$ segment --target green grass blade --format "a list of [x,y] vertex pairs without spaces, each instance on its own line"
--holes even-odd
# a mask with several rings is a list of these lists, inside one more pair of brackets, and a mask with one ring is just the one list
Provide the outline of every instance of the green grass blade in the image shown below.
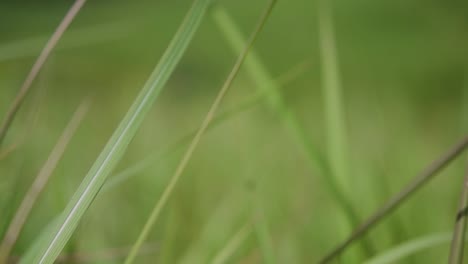
[[[170,156],[189,143],[196,133],[196,129],[195,129],[167,147],[164,151],[151,153],[148,156],[123,170],[109,177],[104,186],[101,192],[107,191],[121,184],[138,173],[143,171],[152,165],[159,162],[162,158]],[[260,91],[255,93],[255,94],[229,109],[217,115],[208,126],[207,131],[211,130],[228,121],[233,117],[246,111],[256,106],[261,101],[266,98],[267,94],[265,91]],[[279,77],[277,80],[285,85],[291,80],[295,79],[295,77],[303,72],[304,68],[304,64],[299,64]]]
[[65,209],[58,225],[44,244],[35,260],[38,263],[53,263],[69,239],[78,224],[79,221],[97,194],[104,183],[107,177],[123,155],[127,147],[150,108],[183,55],[201,21],[211,0],[196,0],[157,66],[142,89],[127,113],[95,162]]
[[227,243],[215,256],[211,262],[213,264],[220,264],[227,263],[229,259],[241,245],[248,237],[252,232],[252,224],[249,220],[249,222],[243,225],[240,230],[239,230],[229,239]]
[[318,14],[319,20],[319,29],[320,51],[322,59],[322,89],[324,97],[325,113],[326,128],[328,151],[328,159],[333,172],[341,189],[349,194],[351,192],[350,187],[351,181],[349,177],[349,159],[347,155],[348,151],[346,136],[346,129],[343,105],[341,81],[338,66],[338,61],[333,27],[333,23],[329,1],[325,1],[321,0]]
[[463,182],[461,195],[458,210],[456,216],[456,221],[454,230],[450,249],[449,262],[450,264],[454,264],[463,263],[464,255],[464,249],[466,232],[467,218],[468,194],[468,168],[467,168]]
[[382,206],[378,208],[375,212],[356,228],[354,230],[347,238],[323,257],[320,263],[328,263],[343,253],[348,247],[374,227],[382,220],[390,214],[407,200],[410,196],[414,194],[426,184],[441,171],[445,168],[468,148],[468,136],[467,136],[455,145],[448,151],[432,162],[419,174],[411,180],[408,184],[404,186],[400,192],[393,196]]
[[0,125],[0,146],[1,146],[11,125],[15,118],[16,114],[19,110],[30,90],[34,81],[38,75],[44,64],[62,36],[87,0],[76,0],[60,23],[59,25],[46,44],[38,57],[32,67],[20,88]]
[[39,196],[43,191],[51,176],[64,153],[69,143],[82,121],[89,107],[89,101],[86,100],[82,102],[73,115],[68,124],[63,131],[47,160],[36,176],[32,184],[24,196],[19,206],[6,231],[0,246],[0,263],[5,262],[19,237],[28,218]]
[[259,207],[258,211],[258,215],[256,220],[254,224],[254,232],[260,248],[262,255],[264,263],[269,264],[273,264],[277,263],[274,248],[273,242],[269,226],[266,217]]
[[[325,159],[316,146],[311,143],[305,131],[293,113],[288,108],[280,92],[280,87],[272,78],[256,53],[253,50],[246,59],[245,64],[247,71],[258,88],[268,93],[270,106],[280,114],[284,118],[287,125],[295,134],[295,138],[298,142],[305,150],[312,165],[323,178],[329,189],[337,199],[338,203],[342,206],[347,213],[348,218],[351,223],[358,223],[357,218],[351,205],[345,197],[334,177],[332,177],[330,169]],[[233,50],[237,53],[245,41],[240,31],[233,20],[222,6],[217,6],[213,11],[213,17],[215,22]]]
[[147,237],[150,231],[158,218],[159,215],[176,185],[202,137],[210,124],[225,95],[231,86],[241,67],[247,55],[254,43],[257,37],[263,28],[277,0],[271,0],[265,12],[261,17],[257,25],[238,58],[226,80],[219,92],[201,124],[199,129],[188,147],[176,169],[175,172],[168,185],[163,192],[160,199],[157,202],[135,243],[133,248],[124,264],[132,264],[139,249]]
[[[307,133],[294,114],[288,107],[280,92],[281,87],[278,83],[274,81],[270,74],[258,55],[253,50],[246,59],[245,66],[249,75],[257,87],[269,95],[269,106],[284,118],[285,123],[291,130],[294,134],[298,144],[304,149],[312,166],[318,173],[322,177],[327,189],[331,192],[334,198],[343,211],[347,221],[350,226],[355,226],[360,222],[350,201],[347,197],[340,181],[331,169],[326,159],[314,144],[309,139]],[[239,29],[224,8],[218,5],[214,8],[212,13],[214,21],[233,50],[237,52],[241,49],[242,45],[245,41]]]
[[[124,37],[136,29],[136,26],[128,26],[128,22],[118,21],[120,22],[114,22],[83,28],[67,31],[67,37],[62,40],[58,46],[56,46],[55,50],[69,49],[106,42],[113,41]],[[43,35],[14,41],[9,43],[0,44],[0,62],[22,58],[33,56],[41,51],[41,45],[47,42],[47,36],[41,36]]]
[[369,260],[364,262],[364,264],[381,264],[400,263],[404,258],[421,251],[427,250],[433,247],[442,245],[447,244],[451,241],[451,233],[444,233],[442,234],[435,234],[426,236],[406,242],[391,249]]

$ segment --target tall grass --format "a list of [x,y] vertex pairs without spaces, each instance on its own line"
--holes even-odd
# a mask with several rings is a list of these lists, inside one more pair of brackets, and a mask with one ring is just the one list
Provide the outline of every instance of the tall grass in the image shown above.
[[[337,68],[336,56],[333,45],[334,41],[331,30],[330,18],[321,12],[329,12],[321,9],[319,13],[323,16],[320,27],[322,33],[321,38],[325,38],[322,44],[322,48],[324,71],[324,85],[323,89],[326,96],[325,104],[326,108],[325,115],[328,122],[327,133],[329,137],[329,156],[325,157],[318,148],[311,141],[307,133],[294,114],[287,105],[281,93],[281,86],[273,79],[257,53],[253,50],[246,59],[246,69],[257,88],[268,93],[268,102],[270,107],[282,117],[286,125],[294,134],[299,146],[304,148],[312,168],[316,170],[323,180],[328,190],[341,208],[350,227],[356,226],[359,222],[357,215],[345,190],[349,189],[349,184],[346,183],[348,170],[347,165],[345,131],[344,119],[342,111],[341,93],[339,83],[339,76]],[[233,51],[237,52],[241,49],[244,39],[238,26],[222,6],[216,5],[212,12],[214,20]],[[365,243],[365,248],[370,252],[370,245]],[[338,127],[341,131],[335,131]]]
[[322,66],[322,90],[324,98],[327,144],[327,154],[331,169],[341,190],[348,196],[351,192],[351,182],[349,164],[348,149],[346,136],[347,132],[346,125],[346,120],[344,112],[343,92],[338,65],[338,60],[331,5],[332,1],[320,0],[319,5],[318,12],[320,51]]
[[66,148],[72,137],[75,133],[89,107],[89,101],[84,101],[78,108],[73,115],[53,149],[46,162],[39,172],[27,193],[26,193],[11,222],[5,233],[4,237],[0,246],[0,263],[5,263],[11,252],[32,209],[37,199],[47,183],[52,173],[63,155]]
[[185,152],[167,186],[164,190],[160,198],[157,202],[137,239],[132,250],[124,263],[129,264],[133,262],[138,251],[141,246],[146,239],[150,231],[153,227],[159,215],[173,191],[177,183],[185,169],[197,146],[212,120],[224,97],[231,86],[241,67],[246,57],[257,37],[263,28],[277,0],[271,0],[253,32],[233,67],[225,82],[221,88],[214,101],[187,149]]
[[366,233],[391,213],[408,199],[412,195],[431,180],[437,173],[441,171],[452,161],[465,151],[468,146],[468,137],[466,137],[456,144],[443,155],[431,163],[418,175],[398,193],[392,197],[372,215],[368,218],[352,232],[352,234],[336,247],[329,252],[319,263],[328,263],[336,258],[354,242],[361,238]]
[[451,239],[450,233],[442,233],[438,234],[433,234],[410,240],[398,245],[397,245],[390,249],[364,262],[364,264],[381,264],[402,263],[407,257],[422,251],[430,249],[441,245],[445,245],[449,243]]
[[210,2],[209,0],[196,0],[157,66],[143,87],[129,110],[115,131],[90,170],[64,210],[56,226],[53,226],[52,230],[46,240],[42,242],[34,261],[38,263],[51,263],[56,259],[77,226],[80,220],[96,196],[109,174],[122,157],[127,147],[150,108],[169,78],[188,46],[195,32],[199,26]]
[[463,263],[465,244],[465,239],[467,219],[468,207],[468,168],[467,168],[463,182],[462,187],[461,195],[458,210],[456,216],[455,226],[451,245],[450,249],[449,262],[451,264],[456,264]]
[[30,90],[33,83],[50,54],[58,42],[86,1],[87,0],[76,0],[63,19],[47,43],[32,67],[25,80],[19,90],[12,104],[9,108],[0,126],[0,147],[1,147],[8,130],[14,119],[16,114],[20,108],[22,104]]

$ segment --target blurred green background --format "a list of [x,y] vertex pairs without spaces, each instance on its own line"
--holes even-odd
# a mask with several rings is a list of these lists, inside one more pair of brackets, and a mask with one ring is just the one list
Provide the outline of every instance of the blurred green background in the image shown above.
[[[346,122],[352,192],[350,198],[361,219],[369,215],[426,166],[466,134],[468,119],[467,47],[468,5],[465,1],[411,1],[333,0],[333,13]],[[190,6],[191,1],[95,1],[89,0],[63,37],[42,71],[8,135],[4,147],[25,139],[23,144],[0,162],[0,235],[4,231],[23,196],[78,104],[86,97],[92,97],[92,106],[27,222],[14,251],[17,256],[22,254],[45,226],[62,210],[153,69]],[[206,134],[151,235],[151,247],[138,258],[138,263],[207,263],[250,218],[250,208],[260,204],[267,223],[277,263],[314,263],[349,233],[340,208],[308,160],[303,150],[277,113],[260,101],[247,110],[233,116]],[[161,153],[169,146],[198,127],[236,58],[209,13],[182,61],[175,71],[116,171],[120,171],[151,155]],[[308,136],[325,156],[327,149],[323,101],[316,1],[298,0],[280,1],[254,47],[273,77],[278,78],[299,67],[303,69],[285,84],[281,91],[289,107],[305,128]],[[69,253],[91,254],[105,249],[129,246],[133,243],[174,170],[184,148],[180,148],[113,188],[98,196],[65,251]],[[3,116],[40,51],[73,1],[1,1],[0,9],[0,116]],[[420,236],[452,230],[466,161],[462,157],[366,236],[378,253]],[[246,35],[250,33],[267,1],[217,1],[228,10]],[[255,95],[257,90],[249,76],[242,70],[219,111],[229,110]],[[231,263],[263,263],[262,253],[253,231],[231,257]],[[400,263],[444,263],[447,258],[449,243],[415,254]],[[121,263],[117,255],[110,260],[92,259],[89,263]],[[344,254],[342,264],[363,260]]]

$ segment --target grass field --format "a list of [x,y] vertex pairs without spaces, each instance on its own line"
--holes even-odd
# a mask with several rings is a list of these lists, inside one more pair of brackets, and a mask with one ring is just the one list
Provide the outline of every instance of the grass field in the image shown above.
[[[269,14],[270,1],[187,0],[183,1],[87,1],[79,11],[46,59],[0,145],[0,263],[52,263],[56,257],[63,263],[316,263],[350,235],[353,230],[434,161],[467,136],[468,127],[467,4],[461,1],[312,1],[302,0],[278,1]],[[447,262],[466,168],[466,154],[459,157],[351,246],[330,263],[443,263]],[[0,98],[0,122],[5,120],[7,113],[35,61],[74,1],[0,2]],[[31,208],[12,243],[6,239],[9,228],[21,222],[15,216],[37,177],[44,178],[44,189],[28,204]],[[252,47],[248,49],[249,41],[256,37]]]

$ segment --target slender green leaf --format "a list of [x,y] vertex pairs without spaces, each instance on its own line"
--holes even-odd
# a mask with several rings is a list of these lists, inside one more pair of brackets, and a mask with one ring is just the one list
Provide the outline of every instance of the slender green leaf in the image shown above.
[[156,222],[160,213],[165,205],[192,156],[202,137],[206,131],[227,92],[231,86],[241,67],[247,55],[254,43],[257,37],[263,28],[277,0],[271,0],[263,15],[261,17],[257,25],[239,56],[231,71],[216,97],[193,139],[185,152],[167,186],[163,192],[160,199],[156,203],[151,213],[135,243],[133,248],[125,262],[125,264],[133,263],[135,257],[139,249],[148,236],[150,231]]
[[413,254],[438,246],[448,244],[451,240],[451,233],[443,233],[441,234],[434,234],[411,240],[388,250],[371,259],[364,262],[364,264],[382,264],[399,263],[405,258]]
[[240,230],[239,230],[229,239],[227,243],[215,256],[211,262],[213,264],[222,264],[228,262],[229,259],[242,244],[248,237],[252,232],[252,224],[253,223],[249,222],[242,226]]
[[75,133],[89,108],[89,101],[85,100],[79,106],[63,131],[47,160],[36,176],[32,184],[24,196],[14,216],[11,221],[9,226],[0,245],[0,263],[5,262],[19,237],[24,226],[35,204],[38,197],[42,193],[52,174],[64,153],[71,139]]
[[41,248],[34,262],[39,263],[53,263],[71,236],[83,215],[90,205],[104,183],[107,177],[123,155],[127,147],[150,108],[183,55],[201,21],[211,0],[196,0],[157,66],[142,89],[129,110],[108,142],[63,212],[58,225],[53,231]]
[[[136,26],[129,26],[129,21],[120,21],[118,22],[112,22],[85,28],[81,28],[69,31],[66,36],[55,49],[56,50],[70,49],[78,47],[112,41],[125,37],[134,30],[135,30]],[[41,51],[41,46],[47,42],[47,36],[38,36],[14,41],[0,45],[0,62],[37,55],[36,54]]]
[[333,25],[333,21],[331,13],[330,1],[325,1],[321,0],[319,10],[318,8],[319,24],[320,53],[322,58],[322,89],[324,97],[325,115],[328,152],[328,158],[334,175],[341,189],[349,194],[351,181],[349,177],[349,163],[347,153],[346,127],[345,120],[343,103],[341,82],[339,73],[337,53]]
[[[288,107],[280,91],[281,87],[271,76],[266,67],[255,50],[252,50],[245,62],[247,72],[255,83],[255,86],[268,94],[268,101],[270,107],[283,117],[285,123],[291,130],[294,134],[298,144],[304,149],[311,165],[323,179],[326,186],[342,209],[350,226],[354,226],[358,224],[359,220],[351,203],[344,191],[338,178],[331,169],[326,159],[319,149],[311,142],[307,133],[294,114]],[[239,52],[242,46],[245,41],[240,30],[228,13],[222,6],[217,5],[213,10],[212,15],[216,24],[234,52]]]
[[4,118],[0,124],[0,146],[1,146],[11,125],[13,122],[17,113],[21,107],[26,97],[29,93],[33,83],[36,78],[43,67],[44,64],[62,36],[87,0],[76,0],[58,26],[42,50],[17,93],[15,98],[6,113]]

